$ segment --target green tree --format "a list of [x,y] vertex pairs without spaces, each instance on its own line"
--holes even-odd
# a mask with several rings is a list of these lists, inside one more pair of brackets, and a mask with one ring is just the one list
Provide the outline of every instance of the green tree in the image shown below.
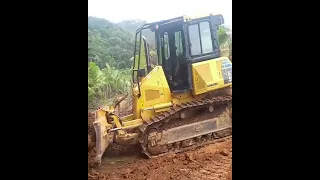
[[224,26],[220,26],[218,30],[218,39],[222,53],[223,56],[229,56],[229,54],[232,50],[232,32],[230,28]]
[[132,57],[134,48],[134,39],[133,35],[129,32],[123,29],[119,26],[111,22],[104,19],[93,17],[88,17],[88,62],[94,62],[102,69],[106,67],[105,64],[108,63],[109,65],[118,69],[126,69],[131,67],[130,60],[128,60]]

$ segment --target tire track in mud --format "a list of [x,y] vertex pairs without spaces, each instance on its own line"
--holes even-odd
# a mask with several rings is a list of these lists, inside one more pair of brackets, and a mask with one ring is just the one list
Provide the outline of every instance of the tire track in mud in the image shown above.
[[[94,148],[95,144],[94,140],[95,138],[94,130],[92,125],[94,118],[93,114],[88,114],[88,180],[118,180],[122,179],[139,180],[165,180],[169,179],[186,180],[184,179],[199,180],[205,179],[212,180],[232,180],[232,137],[223,140],[209,145],[182,153],[168,155],[150,159],[144,159],[141,154],[140,146],[136,146],[124,147],[113,144],[108,148],[100,166],[93,167]],[[126,109],[124,114],[127,114],[131,103],[129,103],[122,109]],[[120,111],[122,116],[124,111]]]
[[173,179],[182,180],[186,179],[199,180],[203,179],[218,180],[232,180],[232,138],[230,138],[213,144],[183,153],[175,154],[149,159],[143,159],[133,147],[125,148],[120,150],[120,153],[114,154],[117,148],[114,148],[109,155],[103,159],[103,164],[100,166],[90,170],[89,180],[112,179],[117,180],[123,179],[138,180],[142,179],[145,180]]

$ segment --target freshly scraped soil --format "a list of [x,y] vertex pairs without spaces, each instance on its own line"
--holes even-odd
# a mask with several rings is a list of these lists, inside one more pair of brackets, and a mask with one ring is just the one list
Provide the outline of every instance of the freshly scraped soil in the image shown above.
[[[143,158],[140,153],[141,149],[137,146],[131,146],[127,147],[111,144],[108,148],[102,160],[102,165],[97,166],[93,163],[95,142],[94,130],[92,124],[94,120],[93,114],[89,114],[88,123],[88,180],[119,180],[123,179],[134,180],[164,180],[168,179],[181,180],[189,179],[194,180],[232,180],[232,139],[231,137],[223,141],[208,145],[204,147],[182,153],[149,159]],[[121,103],[120,112],[120,116],[126,115],[132,113],[132,109],[130,109],[132,102],[129,100]]]
[[202,179],[207,180],[232,180],[232,138],[231,138],[203,147],[182,153],[170,155],[149,159],[145,159],[138,154],[138,149],[135,147],[127,147],[123,148],[119,147],[110,147],[106,155],[103,159],[102,165],[89,170],[89,180],[107,179],[114,180],[126,179],[135,180],[160,180],[173,179],[182,180],[187,179],[198,180]]

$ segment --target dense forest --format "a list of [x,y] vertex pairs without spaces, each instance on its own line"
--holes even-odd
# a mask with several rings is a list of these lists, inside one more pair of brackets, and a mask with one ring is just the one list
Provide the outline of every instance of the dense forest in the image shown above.
[[134,48],[134,34],[125,30],[120,26],[102,18],[88,17],[88,101],[90,109],[95,109],[98,105],[111,103],[118,94],[122,94],[129,91],[130,83],[130,70]]
[[[105,19],[93,17],[88,17],[88,109],[96,109],[99,105],[112,103],[117,97],[119,95],[130,92],[131,76],[131,70],[134,48],[134,37],[136,30],[146,23],[146,21],[140,20],[128,20],[117,23],[113,23]],[[226,32],[230,32],[230,29],[222,26],[219,30],[219,41],[222,42],[221,46],[228,48],[231,42],[229,36]],[[153,55],[152,49],[154,49],[154,34],[150,31],[144,32],[144,34],[150,44],[151,56]]]

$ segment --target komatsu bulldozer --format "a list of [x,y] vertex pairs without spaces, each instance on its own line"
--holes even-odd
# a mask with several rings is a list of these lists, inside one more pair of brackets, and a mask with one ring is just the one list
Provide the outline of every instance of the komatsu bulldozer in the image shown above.
[[[181,152],[214,142],[218,139],[231,136],[232,132],[232,86],[232,63],[228,57],[221,57],[217,33],[219,26],[225,22],[221,14],[216,15],[210,14],[205,16],[197,17],[184,16],[152,23],[145,24],[136,31],[134,55],[132,73],[132,114],[121,117],[115,110],[118,104],[101,108],[94,112],[94,123],[88,125],[95,133],[94,137],[96,154],[95,160],[99,163],[107,147],[112,143],[123,145],[140,145],[143,153],[149,157]],[[150,60],[149,43],[142,33],[147,29],[154,32],[158,62],[154,67]]]

